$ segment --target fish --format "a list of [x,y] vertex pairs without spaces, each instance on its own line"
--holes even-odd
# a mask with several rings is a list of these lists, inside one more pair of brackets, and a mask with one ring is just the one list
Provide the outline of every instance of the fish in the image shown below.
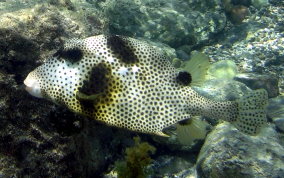
[[[259,89],[251,92],[236,101],[215,101],[201,95],[192,88],[193,75],[188,71],[181,71],[174,68],[166,56],[159,51],[146,41],[129,37],[117,35],[98,35],[82,39],[71,39],[52,56],[41,65],[29,73],[24,82],[27,91],[32,95],[39,98],[45,98],[59,105],[65,106],[72,111],[94,119],[108,125],[139,132],[163,136],[169,136],[165,132],[165,128],[181,123],[183,125],[196,116],[202,116],[212,118],[229,122],[242,132],[251,135],[256,135],[267,123],[265,107],[267,103],[267,91],[263,89]],[[201,67],[197,65],[196,71]],[[193,62],[192,65],[199,63]]]

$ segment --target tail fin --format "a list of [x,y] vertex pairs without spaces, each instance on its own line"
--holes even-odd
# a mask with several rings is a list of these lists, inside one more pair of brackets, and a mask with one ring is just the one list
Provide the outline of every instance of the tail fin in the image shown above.
[[240,98],[237,102],[238,106],[238,113],[239,111],[238,118],[234,121],[232,122],[239,130],[245,133],[252,135],[256,135],[265,124],[267,123],[266,112],[265,108],[267,104],[268,100],[268,96],[266,90],[262,89],[258,89],[246,95],[241,99]]

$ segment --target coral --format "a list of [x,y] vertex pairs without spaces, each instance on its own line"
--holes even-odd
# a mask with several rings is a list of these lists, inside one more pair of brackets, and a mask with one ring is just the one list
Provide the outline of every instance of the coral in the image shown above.
[[154,154],[156,150],[157,149],[146,142],[141,142],[141,141],[140,137],[133,137],[135,144],[133,147],[126,148],[126,151],[125,160],[121,161],[117,161],[115,164],[116,169],[118,173],[118,178],[141,178],[146,177],[147,174],[149,174],[149,169],[147,169],[147,167],[152,161],[152,160],[149,154]]

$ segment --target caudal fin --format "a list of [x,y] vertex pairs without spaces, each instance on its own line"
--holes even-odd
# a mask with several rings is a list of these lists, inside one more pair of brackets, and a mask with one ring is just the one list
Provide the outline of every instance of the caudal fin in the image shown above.
[[260,130],[267,122],[266,112],[265,108],[267,104],[268,100],[268,96],[266,90],[262,89],[258,89],[246,95],[241,99],[240,98],[237,102],[238,106],[238,116],[236,120],[231,123],[241,131],[247,134],[254,135],[258,134]]

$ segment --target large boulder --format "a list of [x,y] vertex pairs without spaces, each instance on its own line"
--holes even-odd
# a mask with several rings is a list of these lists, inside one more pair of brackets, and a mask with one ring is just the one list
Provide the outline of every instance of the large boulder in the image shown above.
[[199,154],[196,167],[197,167],[197,172],[199,177],[241,177],[245,178],[260,177],[282,177],[284,174],[284,148],[279,142],[277,134],[273,127],[268,127],[262,130],[261,134],[257,136],[251,136],[241,133],[236,129],[227,123],[222,123],[217,126],[208,136]]

